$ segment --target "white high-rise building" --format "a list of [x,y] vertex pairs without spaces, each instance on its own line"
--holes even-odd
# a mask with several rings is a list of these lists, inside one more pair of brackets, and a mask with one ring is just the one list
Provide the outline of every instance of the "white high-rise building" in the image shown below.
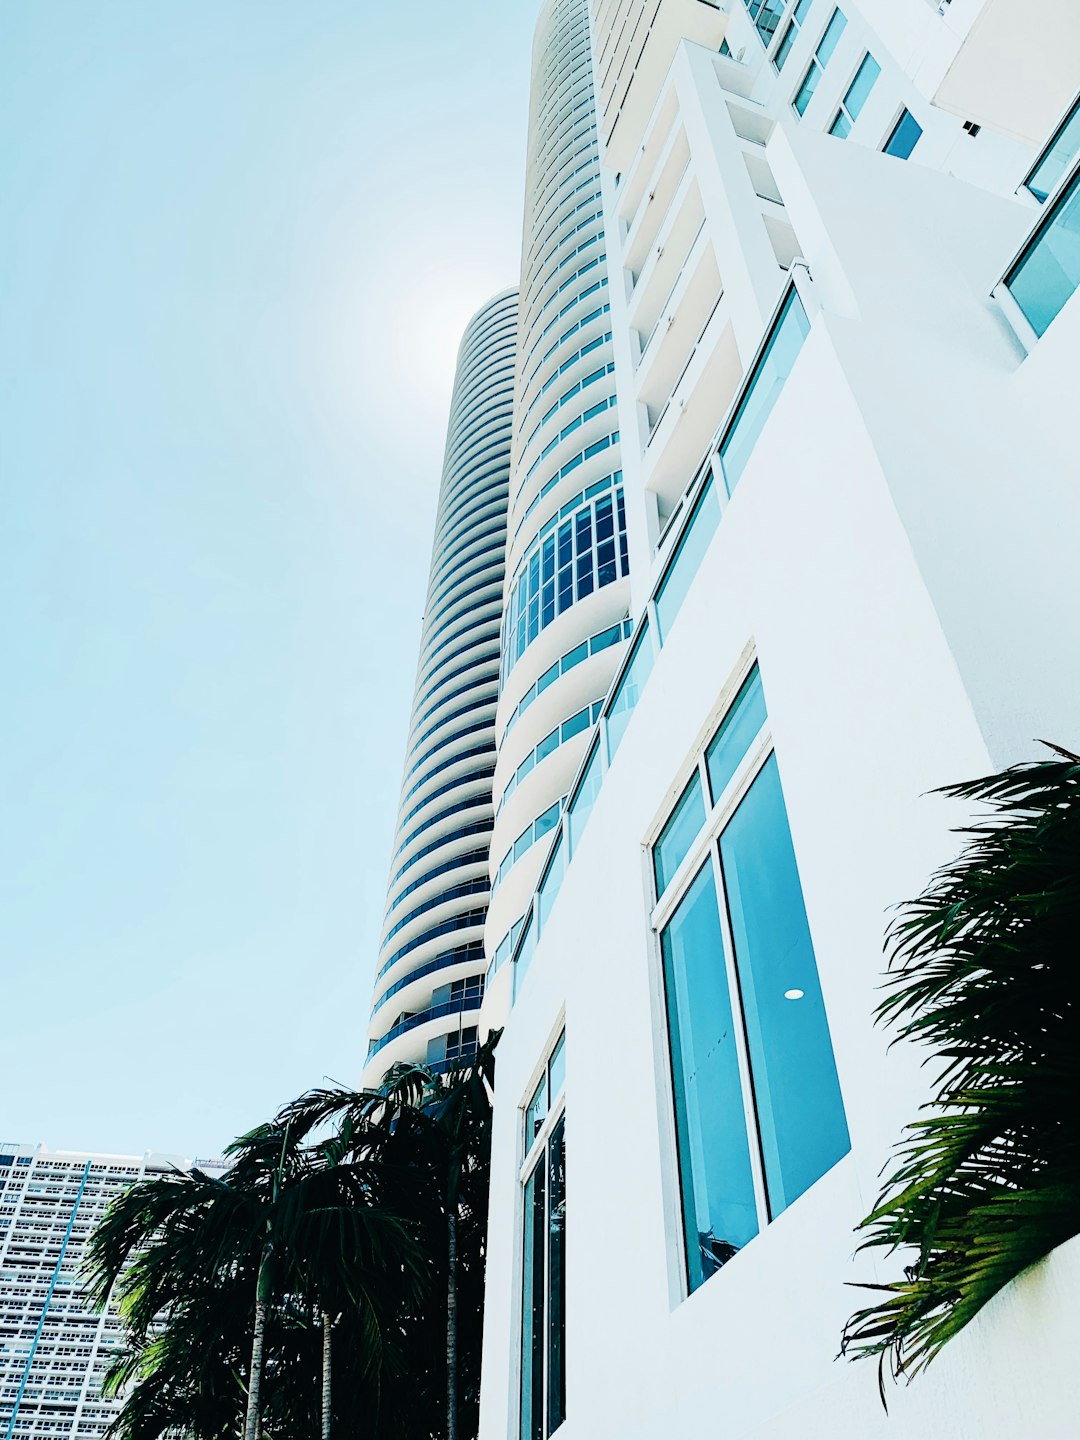
[[492,897],[486,935],[489,992],[483,1016],[488,1027],[500,1024],[511,1004],[512,952],[529,946],[529,905],[552,834],[558,827],[570,780],[578,769],[629,632],[629,572],[595,105],[587,0],[551,0],[542,7],[534,45],[520,289],[521,301],[509,505],[499,708],[496,717],[495,821],[491,849]]
[[[536,31],[515,437],[495,795],[514,777],[514,821],[497,819],[493,868],[541,802],[567,801],[499,881],[487,937],[494,968],[480,1026],[506,1025],[498,1053],[480,1440],[635,1440],[720,1434],[732,1440],[1074,1437],[1080,1412],[1080,1239],[1010,1286],[882,1411],[873,1364],[836,1360],[843,1322],[867,1297],[851,1285],[898,1277],[904,1258],[857,1256],[854,1228],[872,1207],[892,1147],[929,1093],[922,1055],[874,1028],[888,915],[957,852],[968,813],[933,790],[1040,754],[1037,736],[1080,749],[1079,451],[1071,410],[1080,361],[1080,8],[1055,0],[1035,11],[1016,0],[601,0],[547,0]],[[532,594],[544,605],[545,541],[560,534],[539,468],[563,423],[555,354],[541,402],[529,368],[544,290],[530,299],[533,232],[546,205],[592,177],[590,33],[603,193],[605,266],[618,410],[584,423],[619,431],[630,576],[609,589],[628,608],[633,637],[614,674],[574,698],[600,713],[544,784],[536,746],[570,710],[554,699],[542,722],[519,717],[522,697],[562,683],[563,626],[580,645],[592,595],[530,635]],[[553,257],[569,278],[582,267],[566,230]],[[580,103],[583,131],[552,173],[553,137],[573,134]]]
[[488,876],[506,529],[518,305],[516,290],[496,295],[470,320],[461,343],[452,398],[412,716],[372,1005],[365,1083],[375,1084],[394,1063],[423,1061],[437,1070],[474,1051],[486,967],[483,938],[490,889]]
[[[146,1177],[189,1166],[191,1162],[149,1152],[139,1157],[48,1150],[44,1145],[31,1146],[0,1142],[0,1435],[5,1440],[88,1440],[103,1435],[119,1409],[120,1401],[103,1399],[100,1386],[121,1344],[121,1320],[111,1303],[100,1314],[89,1305],[81,1272],[92,1232],[112,1198]],[[198,1161],[202,1169],[224,1169],[221,1161]]]

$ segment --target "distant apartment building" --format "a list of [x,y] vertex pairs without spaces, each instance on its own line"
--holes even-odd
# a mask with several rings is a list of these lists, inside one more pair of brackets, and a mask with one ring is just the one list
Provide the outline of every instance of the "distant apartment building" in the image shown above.
[[[102,1398],[101,1383],[121,1344],[121,1321],[112,1305],[99,1314],[89,1305],[80,1274],[92,1232],[110,1201],[140,1179],[189,1166],[189,1162],[148,1152],[142,1156],[122,1156],[48,1150],[44,1145],[29,1146],[0,1142],[0,1435],[5,1440],[89,1440],[103,1434],[117,1413],[119,1402]],[[221,1168],[221,1161],[199,1161],[208,1169]]]
[[496,713],[499,694],[499,638],[502,617],[518,309],[516,290],[494,296],[469,322],[460,347],[451,404],[413,706],[368,1033],[365,1083],[376,1083],[394,1063],[423,1062],[440,1071],[476,1050],[478,1013],[485,982],[484,932],[491,888],[489,876]]

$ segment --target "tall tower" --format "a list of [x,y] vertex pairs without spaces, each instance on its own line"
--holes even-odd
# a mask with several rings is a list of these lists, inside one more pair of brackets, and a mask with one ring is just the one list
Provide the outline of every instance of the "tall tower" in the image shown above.
[[495,816],[491,844],[492,891],[486,939],[491,997],[485,1007],[484,1024],[500,1025],[508,1009],[509,959],[527,916],[540,870],[627,636],[628,570],[588,10],[587,0],[547,0],[541,11],[534,42],[520,292],[518,371],[514,408],[495,780]]
[[485,984],[483,934],[489,893],[488,861],[491,832],[496,713],[518,304],[516,290],[496,295],[469,321],[460,348],[450,414],[414,700],[371,1015],[365,1084],[375,1083],[394,1062],[421,1061],[440,1068],[476,1047],[476,1017]]

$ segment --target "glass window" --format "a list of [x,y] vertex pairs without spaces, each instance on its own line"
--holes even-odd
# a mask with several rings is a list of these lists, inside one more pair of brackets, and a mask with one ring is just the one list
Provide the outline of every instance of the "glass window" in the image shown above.
[[820,40],[793,101],[793,106],[800,117],[804,115],[810,100],[815,92],[820,76],[834,51],[846,26],[846,18],[840,10],[835,9]]
[[654,663],[654,658],[648,621],[644,621],[632,646],[629,661],[613,694],[607,710],[608,762],[613,759]]
[[569,807],[568,824],[569,852],[571,858],[577,849],[602,782],[602,765],[598,743],[594,741],[592,751]]
[[775,32],[787,0],[746,0],[748,12],[763,43],[768,46]]
[[867,52],[846,92],[843,102],[843,107],[852,122],[857,119],[881,71],[879,64],[871,54]]
[[544,1440],[544,1321],[546,1281],[546,1163],[537,1164],[524,1186],[523,1305],[521,1399],[521,1440]]
[[755,664],[707,748],[705,756],[712,803],[717,804],[765,722],[767,715],[759,668]]
[[[769,753],[734,810],[714,808],[737,774],[752,775],[750,745],[766,718],[759,674],[755,665],[706,752],[713,791],[713,837],[708,858],[683,890],[660,937],[674,1095],[675,1120],[689,1287],[693,1290],[845,1155],[851,1145],[775,755]],[[684,815],[701,796],[692,783],[683,792],[653,850],[658,891],[693,841]]]
[[665,824],[653,849],[653,863],[657,897],[662,896],[673,875],[688,853],[705,820],[705,809],[699,772],[695,770],[694,774]]
[[[539,1152],[523,1185],[523,1212],[521,1418],[521,1436],[530,1440],[546,1440],[566,1419],[565,1352],[566,1314],[565,1275],[566,1178],[565,1159],[565,1114],[551,1108],[563,1086],[565,1034],[561,1034],[548,1060],[544,1074],[527,1109],[525,1134],[527,1149],[536,1141]],[[538,1140],[548,1124],[546,1139]]]
[[769,756],[720,838],[720,854],[738,973],[771,1216],[779,1214],[849,1151],[850,1141],[775,755]]
[[809,10],[812,0],[800,0],[796,6],[773,58],[773,63],[778,72],[783,68]]
[[1068,170],[1080,151],[1080,97],[1067,114],[1025,182],[1026,188],[1041,203],[1046,201],[1050,194]]
[[697,1288],[758,1233],[757,1211],[731,999],[723,948],[712,862],[700,870],[661,937],[661,943],[671,1061],[688,1280],[690,1291]]
[[719,452],[728,495],[732,494],[809,332],[809,321],[796,291],[792,289],[784,302],[772,331],[748,379],[735,412],[721,443]]
[[908,159],[922,135],[922,128],[911,113],[905,107],[893,128],[883,148],[885,153],[901,159]]
[[679,539],[670,564],[656,592],[655,604],[658,627],[661,643],[666,639],[720,520],[720,507],[713,474],[709,474],[694,505],[692,514]]
[[546,924],[559,891],[565,872],[565,850],[563,838],[561,835],[553,847],[550,859],[538,891],[538,919],[541,932]]
[[1055,202],[1053,207],[1007,276],[1005,283],[1013,298],[1037,336],[1041,337],[1080,284],[1080,172],[1078,172]]

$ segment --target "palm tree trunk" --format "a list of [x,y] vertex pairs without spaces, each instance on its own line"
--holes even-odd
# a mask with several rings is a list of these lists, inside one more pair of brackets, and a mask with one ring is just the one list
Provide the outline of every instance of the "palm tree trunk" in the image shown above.
[[457,1315],[457,1208],[455,1202],[447,1207],[448,1249],[447,1330],[447,1440],[457,1440],[458,1421],[458,1350]]
[[324,1311],[322,1315],[323,1337],[322,1368],[322,1440],[329,1440],[331,1428],[331,1370],[332,1348],[332,1321],[329,1313]]
[[255,1314],[244,1433],[244,1440],[257,1440],[260,1419],[259,1396],[263,1364],[266,1320],[271,1290],[271,1267],[272,1245],[268,1240],[261,1253],[257,1284]]

